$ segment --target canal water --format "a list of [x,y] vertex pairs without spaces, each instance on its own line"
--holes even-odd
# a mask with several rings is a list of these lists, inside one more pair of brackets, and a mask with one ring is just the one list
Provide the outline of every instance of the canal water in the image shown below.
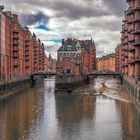
[[81,87],[75,91],[70,95],[66,93],[59,93],[54,94],[55,83],[55,79],[51,78],[45,79],[44,84],[30,89],[23,93],[15,97],[11,100],[5,103],[0,103],[0,140],[140,140],[140,115],[131,102],[127,94],[116,79],[110,78],[104,78],[98,77],[92,84]]

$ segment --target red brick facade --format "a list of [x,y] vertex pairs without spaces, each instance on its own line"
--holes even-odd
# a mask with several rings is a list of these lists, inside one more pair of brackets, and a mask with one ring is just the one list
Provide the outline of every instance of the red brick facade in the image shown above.
[[18,16],[10,12],[6,12],[0,11],[0,78],[3,79],[10,79],[15,78],[22,77],[29,74],[40,71],[44,71],[44,45],[36,38],[35,34],[31,35],[31,33],[27,27],[22,27],[19,22],[18,20]]
[[67,70],[67,69],[71,69],[71,72],[75,75],[79,75],[88,73],[93,71],[96,70],[96,51],[94,43],[92,40],[78,40],[69,38],[66,40],[62,39],[62,45],[60,49],[59,49],[57,53],[58,57],[56,70],[58,74],[59,73],[60,73]]
[[140,0],[127,0],[129,6],[128,10],[125,11],[125,16],[123,21],[124,23],[122,26],[122,36],[121,40],[122,48],[121,46],[122,60],[122,73],[126,74],[125,75],[139,79],[140,79]]
[[109,55],[101,57],[102,58],[97,58],[97,70],[107,70],[116,71],[116,55],[114,54],[109,54]]
[[80,74],[80,68],[78,64],[71,62],[67,60],[59,62],[59,65],[57,65],[57,73],[66,72],[68,70],[70,70],[75,76],[79,76]]
[[116,72],[121,72],[122,70],[121,63],[122,65],[121,52],[121,45],[118,45],[115,50],[116,58],[115,62],[116,60],[115,64],[116,62],[116,67],[115,65],[116,69]]
[[50,57],[45,56],[45,66],[44,71],[47,72],[56,72],[56,60],[51,57],[51,55],[48,56]]

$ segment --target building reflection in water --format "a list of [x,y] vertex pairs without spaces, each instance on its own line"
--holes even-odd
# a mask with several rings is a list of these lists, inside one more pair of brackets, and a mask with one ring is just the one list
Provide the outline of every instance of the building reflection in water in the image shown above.
[[96,140],[140,140],[140,115],[131,103],[108,98],[108,97],[101,95],[96,96],[89,94],[84,94],[80,89],[80,93],[77,93],[69,95],[66,93],[60,93],[54,94],[55,83],[54,79],[46,79],[43,87],[35,87],[18,96],[16,96],[13,100],[3,104],[0,104],[0,140],[37,140],[73,140],[83,140],[88,139],[90,140],[94,138]]
[[[43,89],[44,88],[40,89],[36,88],[36,90],[34,89],[27,90],[26,93],[24,93],[15,97],[12,100],[2,104],[0,104],[0,135],[2,140],[15,140],[19,138],[28,139],[29,135],[28,136],[30,130],[35,130],[37,126],[36,127],[37,122],[41,120],[41,113],[43,112],[44,108],[43,102],[44,98],[44,95],[42,91]],[[26,135],[23,134],[26,133]]]
[[118,100],[116,102],[117,107],[118,106],[121,116],[122,120],[121,118],[122,123],[121,121],[122,127],[122,132],[123,136],[122,136],[124,140],[139,140],[140,138],[140,115],[136,109],[132,104],[132,103],[123,102]]
[[[56,105],[56,113],[59,125],[59,126],[61,129],[61,134],[64,140],[65,139],[74,139],[76,140],[80,135],[80,130],[84,124],[85,128],[86,126],[87,122],[91,122],[93,120],[95,107],[95,103],[96,97],[87,95],[70,95],[70,96],[65,93],[60,93],[62,94],[57,94],[55,95]],[[86,123],[84,123],[85,121]]]

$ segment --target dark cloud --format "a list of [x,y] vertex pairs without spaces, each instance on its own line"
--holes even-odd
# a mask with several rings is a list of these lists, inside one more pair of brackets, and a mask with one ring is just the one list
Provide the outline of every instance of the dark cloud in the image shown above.
[[19,15],[19,19],[21,22],[23,26],[30,25],[37,23],[42,23],[46,24],[47,21],[48,23],[49,17],[47,16],[42,12],[38,12],[35,14],[25,14],[23,13]]
[[[96,34],[96,38],[101,38],[102,41],[98,41],[99,39],[95,40],[98,55],[106,54],[109,51],[105,51],[110,47],[109,52],[114,46],[115,48],[115,43],[119,42],[119,40],[120,36],[118,35],[121,29],[122,19],[122,18],[124,11],[127,7],[127,5],[126,0],[69,0],[71,1],[65,0],[22,0],[24,1],[16,0],[2,0],[2,4],[3,2],[7,8],[7,10],[13,10],[19,14],[20,21],[21,21],[23,25],[32,25],[36,23],[44,23],[43,25],[49,20],[53,22],[49,22],[52,24],[51,29],[58,32],[60,34],[66,34],[66,32],[75,32],[77,36],[82,34],[81,33],[84,35],[90,33]],[[48,45],[48,48],[46,47],[47,50],[54,51],[54,47]],[[52,13],[47,15],[47,10],[51,12]],[[50,35],[52,36],[56,34],[55,33]],[[38,35],[41,36],[42,32]],[[73,23],[77,23],[74,26]],[[68,25],[66,26],[62,27],[64,26],[62,25]],[[59,20],[64,20],[65,21],[61,21]],[[30,13],[35,13],[33,14]],[[65,22],[70,22],[68,23]],[[117,32],[118,34],[115,33]],[[114,38],[115,35],[115,40]],[[103,46],[105,45],[106,47]]]
[[103,0],[103,4],[104,3],[107,5],[108,9],[110,12],[111,13],[117,16],[122,16],[125,9],[126,9],[127,5],[126,0]]
[[53,3],[49,6],[52,6],[50,7],[57,11],[59,12],[55,15],[58,17],[58,16],[62,16],[63,18],[63,16],[68,17],[74,19],[79,19],[83,17],[96,17],[104,15],[109,15],[109,12],[105,10],[102,9],[100,10],[92,4],[93,5],[81,5],[73,1],[74,2],[70,1],[72,2],[68,1],[55,1],[57,2]]
[[[15,4],[20,4],[17,6],[22,6],[22,4],[26,4],[27,3],[31,5],[31,6],[35,6],[42,7],[55,11],[55,16],[65,17],[64,16],[74,19],[79,19],[83,17],[97,17],[107,15],[111,15],[122,16],[123,14],[123,12],[127,5],[125,1],[126,0],[100,0],[98,1],[102,1],[102,6],[99,7],[95,5],[95,0],[87,0],[83,1],[81,0],[81,2],[74,0],[69,1],[65,0],[26,0],[22,1],[16,0],[11,0],[10,3]],[[6,1],[5,2],[6,4]],[[108,8],[105,8],[106,7]]]

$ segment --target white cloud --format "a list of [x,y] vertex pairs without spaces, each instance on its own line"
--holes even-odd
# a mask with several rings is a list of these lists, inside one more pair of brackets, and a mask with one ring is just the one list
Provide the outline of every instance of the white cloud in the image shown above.
[[[53,55],[54,58],[56,58],[56,51],[61,44],[54,41],[56,40],[60,40],[69,36],[73,36],[79,39],[81,38],[84,39],[90,38],[92,37],[95,42],[97,50],[97,56],[105,55],[114,51],[114,49],[120,41],[120,33],[122,21],[123,12],[126,8],[126,4],[125,0],[73,0],[69,1],[65,0],[26,0],[22,1],[16,0],[6,0],[1,3],[4,3],[7,10],[11,10],[19,14],[21,21],[29,25],[30,30],[36,34],[38,38],[43,41],[46,46],[46,50]],[[37,29],[37,28],[44,18],[47,26],[51,31],[47,31],[42,29]],[[43,16],[36,20],[30,18],[32,17],[37,18],[33,15]],[[27,19],[25,21],[25,15],[29,15]]]

